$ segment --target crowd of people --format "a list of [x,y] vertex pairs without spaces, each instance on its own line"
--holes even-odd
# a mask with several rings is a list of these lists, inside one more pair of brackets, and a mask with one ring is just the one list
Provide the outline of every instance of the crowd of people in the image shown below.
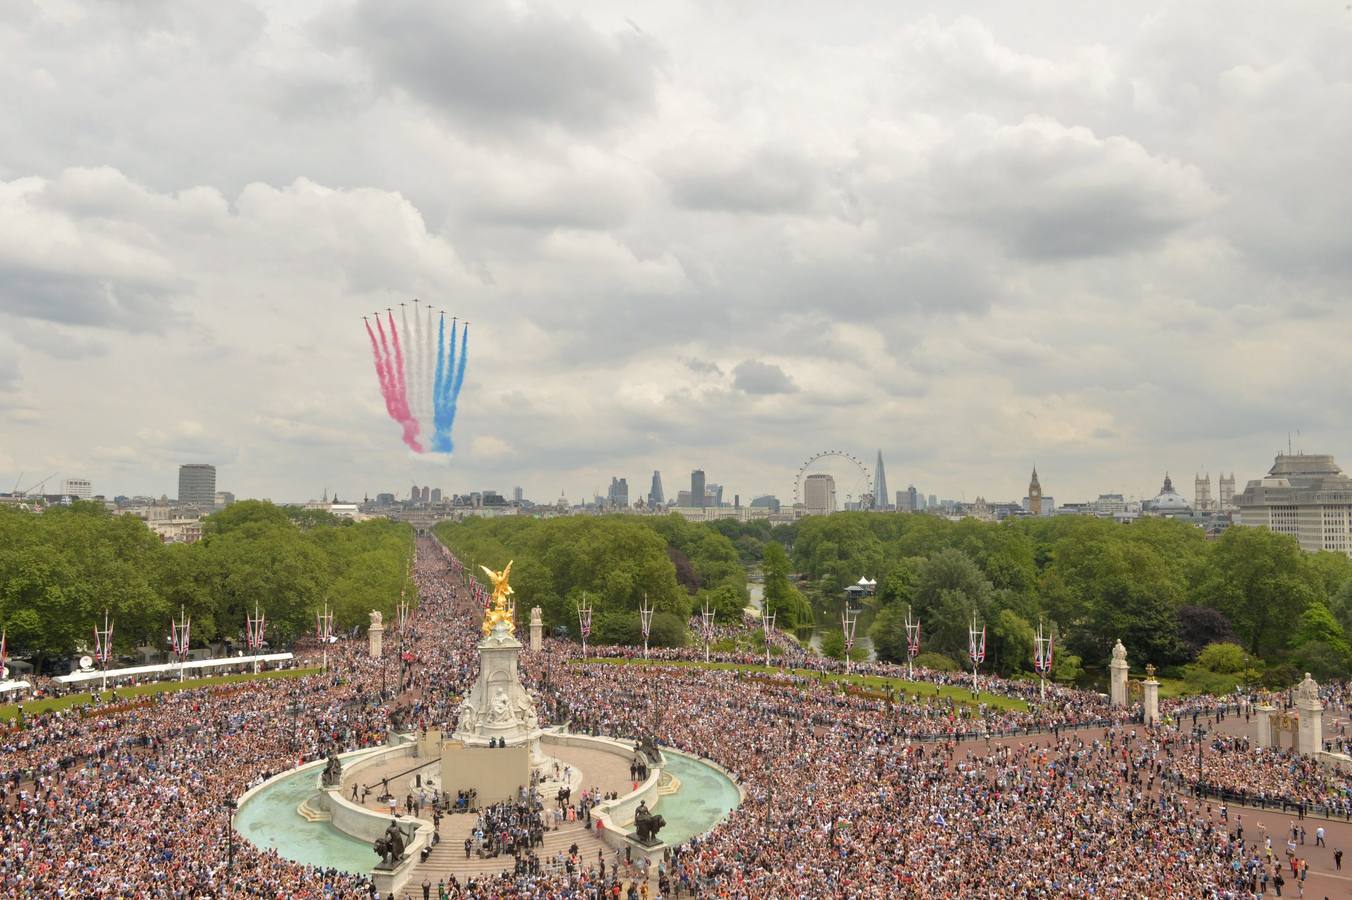
[[[746,798],[718,827],[677,847],[646,873],[621,857],[587,860],[571,852],[545,866],[535,855],[543,830],[580,805],[560,795],[553,811],[533,799],[481,810],[466,854],[512,855],[512,871],[436,886],[447,898],[792,897],[1258,897],[1280,877],[1301,886],[1306,870],[1234,814],[1217,821],[1208,798],[1195,796],[1197,740],[1205,740],[1200,781],[1254,794],[1322,802],[1351,797],[1347,778],[1285,752],[1261,752],[1215,729],[1204,739],[1190,731],[1193,713],[1217,724],[1234,710],[1221,700],[1171,706],[1169,724],[1148,728],[1098,695],[1051,685],[1043,703],[1036,684],[983,678],[982,690],[1026,701],[1029,709],[963,704],[936,691],[962,677],[916,669],[916,680],[935,687],[884,697],[846,693],[824,678],[669,665],[655,678],[648,667],[576,663],[576,644],[548,637],[541,653],[522,656],[522,675],[546,721],[623,739],[653,738],[720,764],[739,781]],[[328,673],[168,694],[129,708],[71,710],[39,716],[0,732],[0,898],[368,898],[374,889],[365,875],[303,866],[253,846],[229,829],[230,804],[250,787],[303,761],[383,742],[392,725],[412,730],[446,725],[476,672],[481,611],[458,561],[431,539],[420,539],[414,568],[420,601],[410,620],[386,639],[398,664],[393,676],[355,640],[331,646]],[[703,660],[703,646],[653,653],[661,658]],[[854,671],[896,677],[905,669],[881,664],[854,665]],[[599,648],[603,655],[634,655],[634,648]]]

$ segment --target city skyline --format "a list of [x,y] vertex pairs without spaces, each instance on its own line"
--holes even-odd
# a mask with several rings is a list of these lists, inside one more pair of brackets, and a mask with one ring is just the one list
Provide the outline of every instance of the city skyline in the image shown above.
[[[1352,198],[1344,189],[1348,15],[1339,5],[1272,10],[1259,3],[1138,4],[1086,16],[1069,2],[955,12],[945,3],[860,4],[827,18],[804,6],[709,8],[678,3],[638,12],[595,1],[568,10],[490,2],[392,10],[361,0],[333,10],[266,2],[196,14],[190,5],[74,4],[67,15],[36,5],[1,14],[0,57],[7,62],[9,140],[0,175],[0,487],[53,472],[123,493],[172,494],[179,464],[209,460],[237,495],[301,500],[326,482],[346,496],[418,482],[584,498],[624,474],[638,492],[655,468],[677,480],[698,466],[731,493],[788,497],[796,464],[820,447],[841,446],[867,460],[881,446],[892,482],[947,496],[1021,497],[1033,462],[1058,500],[1114,491],[1149,497],[1165,471],[1258,477],[1297,428],[1306,447],[1352,459],[1352,426],[1338,412],[1352,363],[1343,352]],[[475,338],[449,460],[411,459],[375,388],[360,316],[418,298],[474,322]],[[463,61],[466,77],[447,79],[425,55],[427,45]],[[90,86],[116,85],[115,102]]]
[[[407,496],[407,488],[399,488],[382,477],[371,479],[370,487],[346,488],[323,479],[311,483],[307,481],[295,489],[275,494],[259,494],[231,491],[242,499],[266,499],[281,503],[302,503],[318,500],[321,494],[339,496],[350,501],[385,493]],[[1027,494],[1027,476],[1023,477],[1023,488],[1011,487],[1008,494],[982,486],[995,483],[1018,482],[1019,478],[1001,472],[992,474],[992,478],[972,486],[960,486],[953,490],[934,491],[932,483],[919,486],[912,484],[923,500],[925,495],[960,502],[970,502],[981,496],[988,500],[1014,499]],[[533,479],[510,473],[498,481],[484,484],[473,482],[455,485],[444,492],[446,497],[494,490],[504,496],[528,499],[535,504],[552,504],[559,499],[559,492],[534,492],[529,486]],[[1127,501],[1145,501],[1156,495],[1160,478],[1173,474],[1179,485],[1186,487],[1191,476],[1184,475],[1181,469],[1165,468],[1154,475],[1154,482],[1134,489],[1124,488],[1111,480],[1111,473],[1104,473],[1102,483],[1083,494],[1067,491],[1057,496],[1068,501],[1091,501],[1100,494],[1121,493]],[[65,482],[75,477],[84,485],[83,490],[89,494],[110,499],[116,496],[168,497],[172,499],[183,500],[178,491],[170,489],[128,490],[107,487],[104,483],[78,475],[56,473],[55,477],[43,479],[41,483],[48,485],[47,495],[67,494]],[[777,489],[746,489],[732,482],[721,484],[708,482],[709,488],[723,488],[725,503],[732,505],[734,494],[742,497],[745,505],[757,496],[774,496],[787,506],[791,503],[793,484],[791,471],[788,481]],[[603,481],[589,487],[563,493],[571,504],[585,504],[598,497],[609,500],[615,479],[628,480],[629,474],[609,466],[608,474]],[[1242,488],[1248,480],[1261,479],[1277,455],[1290,452],[1300,455],[1308,452],[1293,445],[1290,449],[1279,447],[1262,467],[1247,475],[1242,471],[1234,476],[1234,482]],[[1204,480],[1210,474],[1213,481],[1227,477],[1224,472],[1203,467],[1196,470],[1196,477]],[[171,466],[177,479],[185,468],[207,467],[213,470],[219,468],[211,464],[194,463]],[[439,480],[452,481],[453,474],[437,470],[427,474]],[[0,494],[8,491],[6,478],[7,473],[0,472]],[[36,489],[38,482],[28,477],[28,473],[21,473],[24,488],[31,481]],[[876,456],[885,461],[886,452],[875,449]],[[838,503],[844,510],[845,494],[840,493]],[[1197,499],[1194,490],[1186,495],[1190,500]],[[636,494],[628,503],[631,507],[640,496]],[[695,469],[690,473],[704,475],[703,470]],[[522,498],[514,497],[517,490],[522,491]],[[888,499],[887,506],[893,508],[893,499]],[[663,470],[655,469],[653,473],[656,477]],[[690,492],[684,489],[681,494],[687,497]],[[905,494],[906,490],[898,490],[897,495]],[[34,489],[34,496],[44,493]],[[933,499],[924,502],[933,506]],[[670,498],[665,498],[667,503],[675,502]],[[1323,452],[1310,449],[1309,453]]]

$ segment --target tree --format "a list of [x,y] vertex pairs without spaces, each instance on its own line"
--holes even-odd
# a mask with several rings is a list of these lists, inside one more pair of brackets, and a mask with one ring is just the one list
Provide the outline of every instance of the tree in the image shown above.
[[1292,625],[1311,604],[1323,598],[1322,586],[1294,538],[1274,533],[1265,528],[1241,527],[1227,529],[1213,545],[1206,576],[1197,593],[1199,601],[1220,611],[1230,620],[1251,654],[1262,657],[1278,653],[1288,646]]
[[969,557],[959,550],[947,549],[934,554],[921,568],[916,589],[915,615],[923,619],[928,637],[927,645],[931,650],[946,654],[961,666],[967,663],[969,630],[974,612],[983,619],[987,616],[993,591],[991,585]]
[[918,558],[905,558],[892,563],[878,580],[876,596],[878,603],[883,606],[897,604],[902,605],[915,603],[916,593],[919,582],[919,574],[925,560]]
[[1082,661],[1080,657],[1074,654],[1057,651],[1054,655],[1051,679],[1057,683],[1066,684],[1075,684],[1083,674]]
[[1346,678],[1348,671],[1348,658],[1342,649],[1321,641],[1311,641],[1299,645],[1292,654],[1291,660],[1296,672],[1309,672],[1316,680],[1323,681]]
[[907,637],[905,627],[907,609],[905,605],[895,603],[881,607],[869,631],[869,635],[873,643],[875,652],[880,660],[899,663],[904,662],[908,659]]
[[1185,654],[1195,657],[1207,645],[1215,643],[1238,643],[1238,638],[1229,620],[1218,610],[1205,606],[1191,604],[1180,607],[1178,614],[1178,632]]
[[1006,676],[1031,670],[1035,634],[1031,625],[1011,610],[1005,608],[995,615],[988,629],[988,665],[1001,675]]
[[838,629],[824,631],[821,637],[821,651],[822,655],[835,660],[845,660],[845,638],[843,632]]
[[223,534],[230,531],[249,526],[276,526],[287,525],[290,521],[286,511],[267,501],[243,500],[232,504],[221,511],[208,516],[203,522],[203,535]]
[[959,665],[946,655],[932,652],[926,652],[917,655],[914,661],[915,666],[938,671],[953,672],[960,671]]
[[766,544],[763,566],[764,578],[763,598],[767,610],[776,617],[776,625],[789,630],[811,626],[813,621],[811,607],[805,597],[788,581],[789,560],[783,548],[776,543]]
[[[703,598],[708,600],[710,607],[715,611],[715,623],[725,625],[740,623],[743,615],[742,611],[747,603],[745,592],[730,584],[725,583],[710,591],[704,593]],[[695,604],[692,612],[697,615],[703,610],[703,602]]]
[[1228,674],[1242,672],[1246,666],[1246,655],[1242,647],[1233,643],[1210,643],[1198,654],[1197,663],[1201,668],[1214,673]]

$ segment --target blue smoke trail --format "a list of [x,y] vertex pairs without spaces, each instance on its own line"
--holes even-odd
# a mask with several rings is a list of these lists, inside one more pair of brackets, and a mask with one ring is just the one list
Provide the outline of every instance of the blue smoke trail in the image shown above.
[[[453,425],[459,397],[463,383],[467,360],[467,349],[468,327],[461,329],[461,342],[458,361],[452,385],[449,394],[449,420]],[[447,442],[449,447],[450,441],[448,424],[447,435]],[[451,341],[454,343],[454,333]]]
[[432,448],[434,452],[451,453],[454,447],[449,433],[453,425],[455,413],[455,403],[452,393],[455,389],[457,324],[454,319],[449,342],[445,341],[444,332],[444,319],[439,336],[438,361],[438,371],[437,380],[434,388],[436,400],[434,420],[435,429],[432,439]]
[[442,429],[443,411],[443,405],[441,391],[441,385],[446,372],[445,359],[444,314],[439,318],[437,339],[438,347],[434,379],[432,390],[433,412],[433,434],[431,442],[431,449],[435,451],[439,450],[437,436]]

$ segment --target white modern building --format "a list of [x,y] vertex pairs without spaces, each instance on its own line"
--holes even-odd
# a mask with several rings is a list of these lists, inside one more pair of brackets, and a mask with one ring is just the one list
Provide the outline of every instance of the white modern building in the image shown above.
[[1327,550],[1352,556],[1352,479],[1341,471],[1330,454],[1278,454],[1272,467],[1264,478],[1249,481],[1242,494],[1235,495],[1234,502],[1238,509],[1236,524],[1247,526],[1264,526],[1275,532],[1294,536],[1305,551]]
[[62,480],[61,493],[66,496],[81,500],[92,499],[92,484],[88,479],[80,478],[67,478]]

